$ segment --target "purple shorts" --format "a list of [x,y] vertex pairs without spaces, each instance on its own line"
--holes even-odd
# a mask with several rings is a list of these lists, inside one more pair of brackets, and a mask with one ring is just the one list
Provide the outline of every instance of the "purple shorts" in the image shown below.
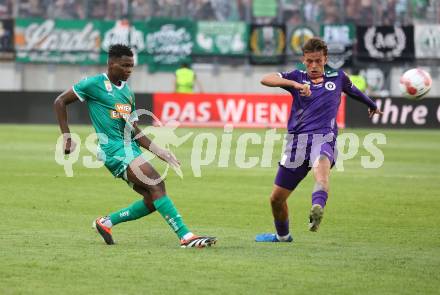
[[275,184],[289,190],[293,190],[307,174],[311,169],[320,156],[325,156],[330,160],[332,167],[335,163],[337,155],[336,142],[336,136],[332,133],[327,134],[300,134],[298,135],[288,134],[286,147],[281,160],[279,163],[279,168],[275,180]]

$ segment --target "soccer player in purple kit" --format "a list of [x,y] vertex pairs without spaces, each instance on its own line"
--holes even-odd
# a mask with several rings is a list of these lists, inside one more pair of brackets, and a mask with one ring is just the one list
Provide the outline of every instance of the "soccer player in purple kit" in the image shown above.
[[317,232],[322,219],[328,196],[330,170],[336,160],[336,142],[337,132],[336,117],[342,92],[368,106],[368,113],[371,118],[375,114],[382,114],[373,101],[353,85],[345,73],[341,70],[335,70],[326,66],[327,60],[327,44],[319,38],[311,38],[303,46],[303,62],[307,71],[295,70],[289,72],[268,74],[260,81],[264,85],[270,87],[280,87],[288,91],[294,99],[288,124],[287,144],[284,154],[280,162],[270,199],[276,232],[256,235],[256,242],[292,242],[293,238],[289,230],[289,224],[287,200],[291,193],[312,168],[315,181],[312,196],[312,205],[309,217],[309,231]]

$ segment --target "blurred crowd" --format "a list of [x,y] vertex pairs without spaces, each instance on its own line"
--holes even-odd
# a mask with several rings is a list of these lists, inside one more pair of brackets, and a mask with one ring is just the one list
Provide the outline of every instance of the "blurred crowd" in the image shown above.
[[440,0],[0,0],[0,18],[23,17],[37,17],[71,19],[105,19],[110,20],[124,18],[135,20],[144,20],[155,17],[188,18],[198,20],[233,21],[240,20],[248,22],[267,23],[284,23],[288,24],[321,23],[331,24],[333,23],[352,22],[365,25],[388,25],[397,23],[404,24],[423,22],[438,23],[440,19]]
[[349,22],[361,25],[381,25],[408,24],[424,22],[438,23],[440,19],[440,0],[309,0],[305,1],[301,0],[281,0],[281,8],[284,22],[292,24],[309,23],[320,23],[331,24]]

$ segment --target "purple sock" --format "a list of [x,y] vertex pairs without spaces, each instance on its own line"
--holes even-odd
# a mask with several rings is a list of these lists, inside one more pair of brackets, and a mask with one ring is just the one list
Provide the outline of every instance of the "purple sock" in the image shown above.
[[319,204],[323,209],[325,206],[327,201],[328,195],[328,193],[322,190],[318,191],[316,191],[312,193],[312,206],[316,204]]
[[274,222],[277,233],[280,236],[285,236],[289,234],[289,221],[279,221],[275,220]]

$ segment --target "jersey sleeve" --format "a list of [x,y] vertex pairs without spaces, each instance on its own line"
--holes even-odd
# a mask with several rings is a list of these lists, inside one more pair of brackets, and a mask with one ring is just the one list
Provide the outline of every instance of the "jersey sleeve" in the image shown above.
[[81,102],[83,102],[91,98],[90,94],[91,88],[93,84],[93,79],[89,78],[85,78],[83,79],[71,87],[76,95]]
[[[300,71],[296,70],[292,70],[294,71],[284,72],[279,72],[278,75],[282,78],[300,83],[302,83],[298,80],[300,80]],[[281,87],[284,89],[288,91],[295,90],[297,90],[292,87]]]
[[278,73],[280,77],[285,79],[294,81],[299,82],[299,75],[300,71],[296,70],[292,70],[294,71],[284,72],[282,72]]
[[340,72],[342,79],[342,89],[347,95],[356,100],[363,103],[373,110],[377,109],[377,106],[375,102],[370,98],[362,92],[353,84],[348,76],[342,71]]

